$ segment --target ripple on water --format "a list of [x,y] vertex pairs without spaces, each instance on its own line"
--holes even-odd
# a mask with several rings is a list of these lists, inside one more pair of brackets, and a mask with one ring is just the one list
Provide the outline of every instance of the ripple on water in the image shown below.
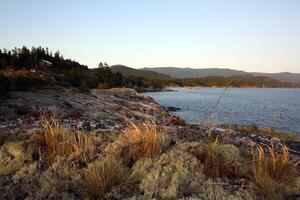
[[[242,125],[255,124],[263,128],[274,128],[286,132],[292,132],[300,134],[300,89],[258,88],[230,88],[224,95],[216,109],[217,119],[220,123],[229,123]],[[222,88],[201,88],[197,89],[176,89],[176,92],[166,92],[146,93],[144,94],[152,97],[163,106],[172,106],[181,108],[182,110],[175,113],[190,123],[199,123],[211,109],[214,106],[223,90]]]

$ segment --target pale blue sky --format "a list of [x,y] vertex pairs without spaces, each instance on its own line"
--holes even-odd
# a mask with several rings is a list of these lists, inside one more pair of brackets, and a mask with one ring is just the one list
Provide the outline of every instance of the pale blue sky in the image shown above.
[[133,67],[157,67],[168,66],[202,68],[217,67],[224,67],[249,71],[270,72],[279,72],[283,71],[300,72],[300,0],[294,0],[104,0],[23,0],[0,0],[0,48],[11,48],[25,45],[29,47],[42,45],[54,51],[59,50],[64,55],[90,67],[96,67],[100,61],[105,61],[109,64],[122,64]]

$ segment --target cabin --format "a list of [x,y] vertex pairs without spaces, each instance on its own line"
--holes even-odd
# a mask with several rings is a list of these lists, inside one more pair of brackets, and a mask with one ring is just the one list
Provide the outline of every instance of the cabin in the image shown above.
[[39,66],[42,67],[50,67],[54,64],[46,60],[42,59],[41,61],[40,59]]

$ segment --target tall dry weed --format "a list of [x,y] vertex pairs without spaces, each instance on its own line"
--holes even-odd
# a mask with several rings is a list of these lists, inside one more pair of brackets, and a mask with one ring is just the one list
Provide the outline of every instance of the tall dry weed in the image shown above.
[[88,167],[85,173],[85,179],[84,186],[86,189],[87,195],[93,199],[103,199],[113,186],[121,182],[122,179],[126,172],[126,167],[125,169],[120,158],[118,159],[114,157],[109,156],[106,157],[102,158],[94,163],[88,165]]
[[42,134],[43,148],[43,152],[45,153],[45,157],[48,161],[52,161],[58,156],[66,156],[72,154],[78,156],[82,156],[82,158],[86,159],[91,156],[92,152],[94,148],[94,144],[92,138],[85,134],[80,132],[73,133],[69,130],[59,125],[59,123],[53,119],[49,120],[45,120],[44,122]]
[[153,157],[160,154],[163,151],[164,135],[163,133],[159,132],[155,123],[145,123],[142,125],[138,125],[131,122],[129,128],[121,137],[121,147],[122,145],[121,156],[129,162],[133,162],[137,160],[142,157]]
[[295,179],[297,175],[297,172],[295,164],[291,163],[289,156],[289,152],[287,147],[283,146],[280,153],[277,153],[273,145],[267,147],[268,154],[261,145],[256,147],[257,153],[253,153],[253,172],[256,183],[259,188],[261,193],[266,197],[270,199],[282,199],[283,191],[282,183],[286,185],[291,186],[295,183]]

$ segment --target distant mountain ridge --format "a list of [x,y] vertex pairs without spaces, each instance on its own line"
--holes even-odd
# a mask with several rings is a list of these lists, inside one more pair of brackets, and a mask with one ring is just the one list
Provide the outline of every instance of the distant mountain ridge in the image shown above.
[[194,78],[213,77],[217,76],[218,77],[232,77],[230,76],[251,77],[264,76],[270,78],[283,82],[300,83],[300,73],[292,73],[288,72],[276,73],[270,73],[248,72],[244,71],[225,68],[205,68],[199,69],[189,68],[167,67],[144,68],[138,69],[133,68],[122,65],[114,65],[110,67],[113,72],[119,72],[125,76],[129,76],[142,77],[153,79],[163,79],[165,80],[175,78]]
[[291,73],[287,72],[277,73],[265,73],[251,72],[247,72],[240,70],[236,70],[224,68],[207,68],[197,69],[189,68],[167,67],[156,67],[154,68],[141,68],[144,70],[157,72],[162,74],[166,74],[175,78],[195,78],[199,77],[216,76],[224,77],[237,76],[264,76],[272,78],[280,81],[287,82],[300,82],[300,73]]
[[199,77],[216,76],[226,77],[235,76],[241,76],[248,75],[248,73],[244,71],[234,70],[230,69],[212,68],[195,69],[191,68],[187,68],[167,67],[158,67],[156,68],[142,68],[144,69],[157,72],[159,73],[166,74],[176,78],[195,78]]
[[168,75],[157,72],[151,70],[141,69],[136,69],[132,68],[122,65],[112,65],[114,66],[110,66],[111,70],[115,73],[118,72],[125,76],[130,76],[141,77],[153,79],[171,79],[172,77]]
[[300,80],[300,73],[280,72],[282,73],[254,73],[256,72],[252,73],[253,75],[258,76],[265,76],[273,78],[277,80],[283,81],[286,82],[298,82],[299,84]]

